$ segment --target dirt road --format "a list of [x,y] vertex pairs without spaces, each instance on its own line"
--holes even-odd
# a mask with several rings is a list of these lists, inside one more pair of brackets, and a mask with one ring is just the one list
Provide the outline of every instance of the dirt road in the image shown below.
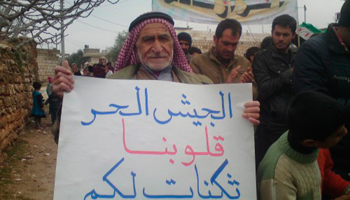
[[49,114],[43,121],[44,128],[41,130],[34,129],[34,122],[30,122],[25,130],[19,137],[13,146],[9,147],[6,152],[7,156],[5,160],[0,166],[0,200],[53,200],[54,182],[56,164],[57,146],[54,141],[51,132],[50,119]]

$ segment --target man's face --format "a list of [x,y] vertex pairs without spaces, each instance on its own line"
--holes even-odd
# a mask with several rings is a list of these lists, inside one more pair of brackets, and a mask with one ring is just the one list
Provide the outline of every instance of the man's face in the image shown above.
[[164,69],[171,64],[173,57],[173,44],[174,42],[171,36],[169,31],[164,24],[160,23],[153,23],[145,26],[141,31],[136,43],[136,46],[140,62],[154,71],[160,71]]
[[344,125],[340,127],[331,135],[324,141],[320,142],[321,141],[315,141],[315,145],[313,145],[317,148],[330,148],[336,145],[348,132]]
[[295,33],[292,33],[292,32],[291,28],[282,26],[276,25],[272,32],[272,36],[273,42],[274,45],[277,50],[283,52],[287,52],[291,43],[295,36]]
[[234,57],[234,53],[236,49],[239,42],[240,36],[241,35],[237,33],[234,37],[232,34],[232,30],[231,29],[227,29],[225,30],[224,30],[223,34],[220,38],[216,38],[216,36],[214,36],[214,40],[215,46],[216,56],[220,59],[225,60],[229,60],[233,58]]
[[73,73],[77,72],[78,70],[77,69],[77,65],[76,64],[72,64],[71,68]]
[[106,64],[106,59],[101,58],[100,60],[99,58],[99,64],[104,65]]
[[179,39],[179,43],[183,51],[186,53],[189,51],[190,46],[188,41],[180,40]]

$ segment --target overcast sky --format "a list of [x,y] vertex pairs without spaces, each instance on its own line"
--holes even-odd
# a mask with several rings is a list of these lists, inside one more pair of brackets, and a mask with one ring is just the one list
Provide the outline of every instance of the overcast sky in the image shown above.
[[[87,18],[80,18],[71,25],[68,28],[65,34],[68,35],[65,40],[66,49],[66,53],[74,53],[84,48],[84,45],[89,45],[90,48],[99,48],[102,50],[107,48],[113,46],[117,33],[127,29],[131,21],[141,14],[152,10],[152,0],[120,0],[118,4],[113,5],[106,3],[95,9],[91,15]],[[304,11],[303,7],[305,4],[307,8],[306,15],[306,22],[311,23],[318,28],[326,28],[328,24],[334,22],[335,13],[340,11],[341,7],[344,2],[343,0],[298,0],[299,21],[304,22]],[[196,30],[205,30],[210,29],[215,30],[216,26],[203,24],[198,24],[189,22],[188,25]],[[249,27],[252,32],[270,32],[271,28],[271,25],[265,25],[263,29],[261,25],[256,26],[252,25]],[[179,27],[183,27],[187,26],[187,22],[175,20],[175,26]],[[67,7],[72,0],[66,0],[65,3]],[[48,45],[44,45],[38,48],[48,48]],[[244,26],[243,28],[248,31],[248,27]],[[50,45],[49,48],[53,48],[56,46]],[[59,45],[57,49],[61,49]]]

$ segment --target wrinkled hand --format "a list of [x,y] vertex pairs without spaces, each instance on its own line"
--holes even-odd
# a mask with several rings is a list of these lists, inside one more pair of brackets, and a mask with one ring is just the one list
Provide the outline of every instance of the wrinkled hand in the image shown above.
[[336,200],[350,200],[350,195],[344,195],[342,196],[335,199]]
[[234,83],[234,81],[236,78],[238,74],[238,70],[242,67],[240,65],[238,66],[232,70],[230,72],[225,83]]
[[260,123],[259,119],[260,117],[260,103],[257,101],[252,101],[244,104],[245,108],[243,112],[242,117],[243,117],[249,120],[252,124],[257,125],[261,124]]
[[74,84],[73,75],[69,68],[69,66],[68,61],[64,61],[62,64],[62,66],[56,66],[55,69],[55,76],[54,76],[52,85],[53,87],[53,92],[54,92],[61,98],[63,98],[63,93],[65,92],[69,92],[74,88]]
[[251,67],[248,67],[246,71],[244,72],[240,78],[239,83],[249,83],[253,81],[254,77],[253,73],[252,72]]

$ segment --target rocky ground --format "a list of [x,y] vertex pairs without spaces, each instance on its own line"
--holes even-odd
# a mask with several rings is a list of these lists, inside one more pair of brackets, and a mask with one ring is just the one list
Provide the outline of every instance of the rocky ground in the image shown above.
[[13,144],[6,151],[5,160],[0,165],[0,200],[52,200],[53,196],[55,175],[56,164],[57,146],[54,141],[51,133],[50,116],[49,115],[44,119],[42,123],[44,127],[41,131],[35,128],[34,121],[31,121],[23,132]]

